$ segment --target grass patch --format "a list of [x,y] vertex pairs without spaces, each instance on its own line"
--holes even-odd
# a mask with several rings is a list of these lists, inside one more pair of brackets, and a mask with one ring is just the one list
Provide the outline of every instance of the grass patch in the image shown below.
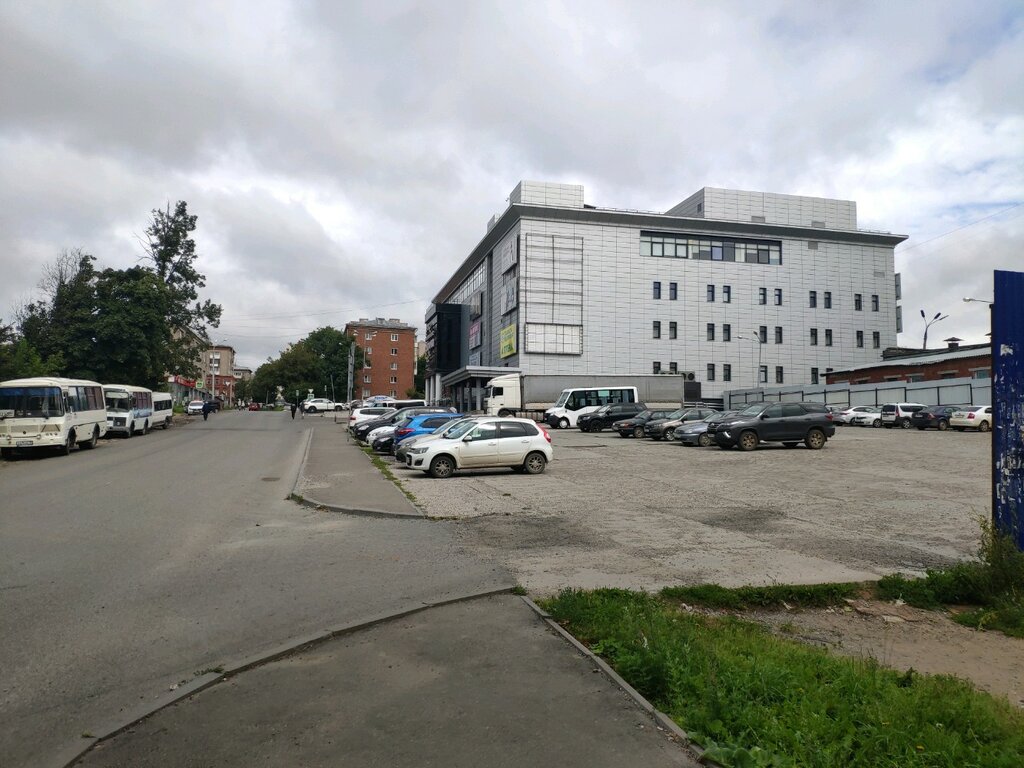
[[928,570],[923,578],[908,578],[901,575],[885,576],[877,583],[876,592],[879,598],[889,600],[901,599],[912,606],[930,609],[953,605],[973,606],[978,609],[954,614],[954,620],[963,625],[981,629],[994,629],[1016,637],[1024,637],[1024,553],[1016,549],[1013,539],[994,531],[989,521],[981,520],[982,535],[977,561],[958,563],[948,568]]
[[844,658],[774,635],[757,625],[731,618],[706,617],[684,612],[662,597],[620,590],[566,590],[542,604],[552,616],[601,656],[657,707],[671,716],[713,759],[727,766],[812,766],[816,768],[895,766],[999,767],[1020,766],[1024,753],[1024,714],[955,678],[893,672],[870,660]]
[[853,597],[863,590],[863,585],[855,583],[829,583],[816,585],[788,585],[748,586],[736,588],[726,588],[716,584],[667,587],[660,592],[666,599],[716,608],[743,610],[751,608],[772,608],[787,605],[791,607],[825,607],[841,603],[844,599]]
[[414,494],[405,489],[398,478],[391,469],[390,465],[386,462],[377,454],[373,450],[371,446],[360,446],[361,450],[369,457],[373,465],[379,469],[382,474],[396,486],[411,503],[418,506],[418,502]]

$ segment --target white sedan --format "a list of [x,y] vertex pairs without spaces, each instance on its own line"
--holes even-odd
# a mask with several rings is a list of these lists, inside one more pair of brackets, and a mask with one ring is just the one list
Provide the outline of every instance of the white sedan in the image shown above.
[[992,406],[974,406],[958,410],[951,414],[949,424],[955,431],[963,431],[967,429],[975,429],[980,432],[989,432],[992,427]]
[[869,406],[867,410],[860,411],[854,414],[848,423],[855,426],[878,427],[882,427],[881,416],[881,409],[876,406]]
[[835,414],[833,421],[837,424],[855,424],[854,420],[858,415],[869,414],[880,414],[880,409],[876,406],[854,406],[841,411]]

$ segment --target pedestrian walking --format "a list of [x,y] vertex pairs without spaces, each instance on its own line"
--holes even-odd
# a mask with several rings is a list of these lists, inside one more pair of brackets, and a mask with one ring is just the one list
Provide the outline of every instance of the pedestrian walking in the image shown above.
[[296,413],[297,409],[297,405],[294,401],[290,405],[291,416],[292,420],[294,420]]
[[208,401],[204,401],[202,408],[203,420],[207,422],[209,414],[212,410],[212,404]]

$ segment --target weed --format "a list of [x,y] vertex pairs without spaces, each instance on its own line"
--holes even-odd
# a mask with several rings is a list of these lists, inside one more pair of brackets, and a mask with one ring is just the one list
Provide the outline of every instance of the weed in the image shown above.
[[793,607],[826,607],[840,603],[846,598],[853,597],[862,589],[862,585],[854,583],[829,583],[816,585],[790,585],[748,586],[731,589],[715,584],[691,586],[665,587],[660,594],[667,599],[725,609],[767,608],[785,605]]
[[831,656],[827,651],[774,635],[760,626],[732,618],[709,617],[682,611],[663,597],[612,589],[592,591],[566,590],[543,604],[552,616],[603,657],[630,683],[710,751],[709,756],[729,765],[776,766],[812,765],[821,768],[864,768],[882,765],[919,766],[1018,766],[1024,749],[1024,714],[1013,709],[1007,701],[976,691],[956,678],[890,671],[873,660]]
[[207,674],[214,673],[219,674],[223,673],[224,669],[222,665],[217,666],[198,670],[193,674],[197,677]]
[[796,625],[792,622],[787,621],[779,626],[779,631],[785,634],[793,635],[797,633],[797,629]]
[[516,584],[511,591],[512,595],[525,596],[528,594],[526,588],[520,584]]

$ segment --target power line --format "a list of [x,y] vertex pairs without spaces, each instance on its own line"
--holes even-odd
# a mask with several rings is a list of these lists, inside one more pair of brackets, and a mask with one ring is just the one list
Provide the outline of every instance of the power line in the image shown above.
[[963,225],[947,232],[933,237],[926,240],[900,249],[899,253],[901,254],[907,251],[950,235],[972,226],[979,224],[1020,207],[1024,205],[1024,201],[1016,204],[969,223]]

